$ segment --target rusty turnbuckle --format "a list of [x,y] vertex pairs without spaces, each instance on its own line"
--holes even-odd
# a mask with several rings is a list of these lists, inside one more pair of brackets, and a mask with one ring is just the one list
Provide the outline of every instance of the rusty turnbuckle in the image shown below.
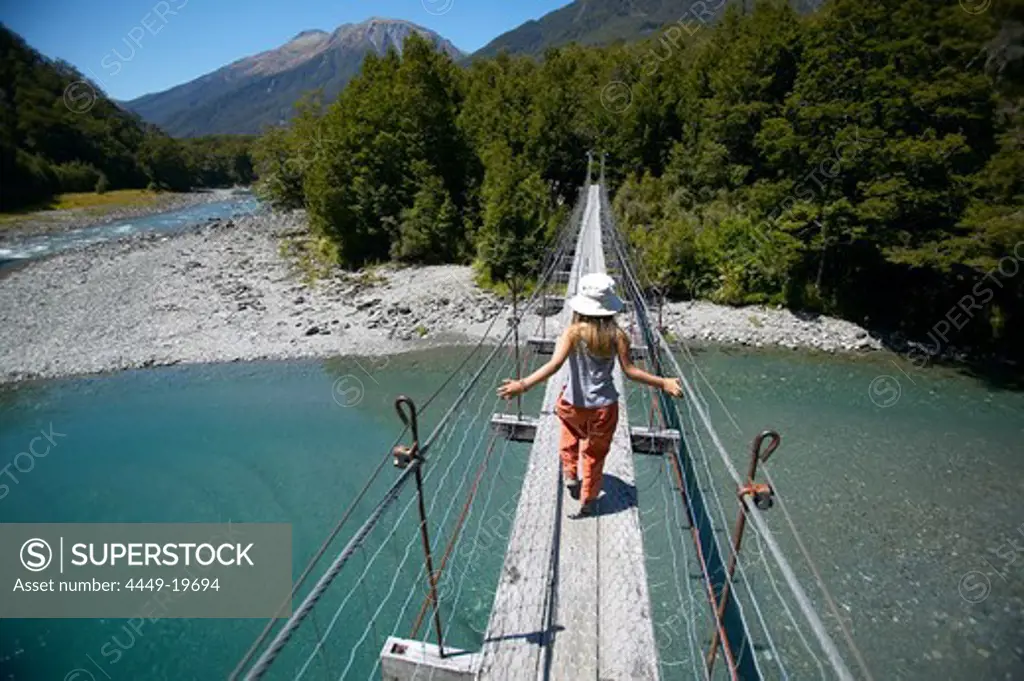
[[411,446],[397,445],[391,451],[396,468],[404,469],[411,465],[415,465],[414,474],[416,484],[421,537],[424,551],[425,565],[429,591],[429,602],[433,610],[433,617],[436,633],[439,656],[444,658],[444,653],[437,584],[439,575],[434,571],[427,523],[422,480],[422,466],[425,460],[420,454],[417,412],[414,402],[408,396],[402,395],[395,400],[396,411],[404,425],[410,428],[413,440]]
[[781,436],[773,430],[765,430],[754,439],[751,446],[751,458],[745,483],[739,486],[737,494],[740,502],[740,508],[733,535],[733,542],[727,570],[727,578],[723,585],[716,611],[716,624],[706,662],[709,677],[712,671],[721,637],[719,633],[722,620],[730,595],[730,589],[738,561],[738,557],[746,524],[746,498],[750,498],[758,510],[769,510],[774,504],[774,491],[770,484],[755,482],[758,464],[766,462],[778,448],[781,443]]

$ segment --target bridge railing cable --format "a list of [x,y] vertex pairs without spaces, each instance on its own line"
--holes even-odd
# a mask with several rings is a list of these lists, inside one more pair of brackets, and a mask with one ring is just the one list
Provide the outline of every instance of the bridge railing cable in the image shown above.
[[[701,565],[693,543],[681,529],[692,527],[690,519],[693,515],[684,497],[672,492],[685,486],[677,477],[681,471],[668,456],[654,457],[634,457],[640,524],[644,539],[644,559],[648,568],[649,588],[661,676],[665,679],[685,678],[708,679],[709,675],[703,660],[706,642],[700,642],[715,625],[715,620],[707,599],[708,594],[695,589],[691,573]],[[651,428],[665,426],[659,407],[659,392],[652,388],[626,384],[630,423],[644,423]],[[643,343],[636,311],[630,308],[626,316],[634,345]],[[651,354],[645,354],[638,361],[651,371],[656,372]]]
[[[692,456],[683,456],[684,451],[679,451],[671,461],[679,487],[683,492],[690,523],[698,566],[701,571],[708,603],[712,610],[716,609],[720,594],[727,583],[731,587],[731,577],[725,569],[725,558],[714,528],[711,507],[693,469]],[[650,359],[656,372],[664,375],[660,350],[652,331],[644,293],[633,274],[629,256],[620,240],[602,187],[604,231],[636,323],[636,331],[648,348]],[[721,621],[714,619],[714,629],[727,644],[722,648],[730,678],[763,678],[750,644],[751,636],[742,606],[736,599],[728,600],[725,616]],[[682,433],[680,418],[674,402],[658,394],[659,410],[666,425]]]
[[[540,269],[533,294],[521,305],[518,317],[499,338],[491,335],[497,321],[506,317],[502,310],[493,317],[485,335],[456,368],[423,403],[422,413],[458,378],[458,392],[429,435],[419,445],[419,455],[368,509],[368,517],[348,535],[344,531],[364,504],[391,458],[390,451],[380,462],[296,581],[291,598],[302,600],[289,618],[270,620],[230,677],[262,678],[282,656],[289,659],[276,665],[277,670],[296,670],[299,679],[322,668],[322,674],[360,677],[364,668],[373,676],[379,666],[380,635],[406,635],[420,617],[410,606],[424,601],[431,578],[414,558],[419,522],[409,517],[415,498],[410,482],[422,466],[432,549],[443,556],[441,573],[452,576],[440,581],[440,605],[445,612],[454,613],[447,600],[461,598],[468,573],[500,569],[500,563],[482,567],[477,553],[482,544],[480,523],[473,526],[474,512],[494,514],[489,505],[506,501],[490,487],[483,505],[476,502],[482,468],[494,464],[494,441],[488,420],[498,407],[494,389],[501,378],[514,374],[513,325],[532,314],[544,315],[539,305],[575,235],[582,210],[579,202],[554,239],[554,244]],[[503,454],[517,445],[504,442],[498,466],[513,475],[519,473]],[[481,644],[471,625],[467,631],[456,632],[466,646]],[[471,550],[460,550],[464,528],[476,528]],[[324,562],[330,547],[347,535],[346,543],[325,567]],[[489,604],[476,604],[477,619],[485,623]],[[312,623],[307,636],[296,637],[304,622]],[[481,360],[478,355],[487,341],[494,346]],[[449,617],[446,632],[464,617]],[[406,426],[395,441],[396,446],[410,433]],[[331,612],[325,623],[315,613]],[[352,625],[353,617],[361,623],[356,630]]]
[[[827,607],[846,644],[847,648],[853,654],[863,678],[867,681],[873,681],[873,676],[867,665],[863,655],[853,638],[845,617],[839,610],[833,597],[823,579],[820,570],[807,548],[801,533],[788,510],[788,506],[783,494],[776,496],[776,504],[789,529],[794,543],[801,554],[812,577],[819,589]],[[707,413],[711,413],[711,402],[704,395],[700,385],[702,382],[712,394],[720,410],[731,424],[738,434],[742,435],[743,431],[721,397],[710,382],[691,351],[684,343],[678,346],[679,354],[685,358],[695,375],[693,387]],[[776,492],[781,489],[771,473],[771,466],[763,465],[760,472]],[[765,561],[763,573],[774,583],[773,572],[778,572],[779,568],[773,568]],[[763,543],[759,535],[755,534],[759,546]]]
[[[739,487],[744,483],[724,446],[708,414],[706,401],[700,391],[694,388],[680,367],[660,329],[650,324],[645,292],[638,281],[632,266],[627,240],[614,223],[606,191],[602,186],[603,213],[608,218],[607,232],[617,257],[623,286],[636,311],[641,330],[650,349],[656,369],[663,372],[662,364],[681,380],[690,427],[684,444],[690,480],[686,487],[688,493],[700,494],[703,488],[711,491],[710,507],[717,508],[724,528],[728,527],[724,505],[716,490],[718,482],[712,474],[705,446],[715,454],[733,482]],[[760,559],[773,590],[793,626],[797,623],[774,579],[773,572],[780,574],[805,621],[824,654],[835,675],[844,680],[853,678],[842,657],[758,508],[748,496],[743,496],[744,512],[753,524],[758,548],[754,555]],[[761,630],[758,634],[767,638],[784,678],[790,677],[781,662],[775,642],[771,638],[764,610],[753,590],[753,561],[738,560],[737,579],[730,581],[733,593],[738,594],[737,581],[747,588],[743,600],[751,605]],[[668,422],[680,423],[677,411],[672,401],[661,398],[661,409]],[[750,617],[740,616],[741,624],[747,637],[751,635],[748,623]],[[687,504],[693,524],[694,501],[687,494]],[[703,478],[699,477],[699,468],[693,465],[693,460],[699,460],[705,469]],[[817,660],[797,626],[797,632],[817,664]],[[826,677],[818,664],[820,675]],[[768,556],[773,560],[769,567]]]

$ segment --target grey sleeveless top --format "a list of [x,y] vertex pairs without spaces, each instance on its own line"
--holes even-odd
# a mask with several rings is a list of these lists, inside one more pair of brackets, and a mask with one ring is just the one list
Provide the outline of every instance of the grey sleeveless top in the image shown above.
[[564,393],[564,399],[574,406],[586,408],[597,408],[607,406],[617,402],[619,397],[613,381],[613,371],[616,359],[615,354],[607,358],[596,357],[588,353],[583,343],[579,343],[568,356],[569,374]]

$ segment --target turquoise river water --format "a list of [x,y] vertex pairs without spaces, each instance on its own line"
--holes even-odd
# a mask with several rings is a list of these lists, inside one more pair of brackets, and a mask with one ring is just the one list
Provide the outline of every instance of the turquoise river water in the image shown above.
[[[692,357],[707,382],[681,357],[685,369],[707,394],[709,411],[741,471],[750,438],[766,426],[780,431],[784,443],[770,464],[777,491],[874,679],[1024,679],[1024,397],[945,369],[897,373],[888,356],[854,359],[783,352],[706,349]],[[59,433],[49,453],[16,471],[0,501],[0,522],[283,522],[293,524],[293,575],[298,573],[401,431],[391,402],[401,392],[423,401],[467,352],[453,347],[371,362],[352,359],[178,367],[0,387],[0,467],[8,465],[41,430]],[[134,632],[121,620],[0,620],[0,679],[49,680],[212,679],[225,678],[265,623],[257,620],[158,620]],[[422,598],[418,543],[413,516],[398,516],[411,496],[403,496],[367,541],[354,570],[345,570],[312,624],[303,628],[270,677],[294,678],[308,658],[308,678],[381,678],[375,662],[386,634],[405,635]],[[479,483],[480,494],[465,527],[473,552],[454,552],[452,576],[442,585],[442,611],[452,646],[478,648],[503,554],[507,528],[526,462],[526,445],[502,445]],[[688,640],[708,640],[705,616],[691,633],[685,595],[696,584],[694,570],[670,557],[690,539],[669,514],[673,492],[662,458],[638,456],[636,478],[663,677],[693,679]],[[499,373],[489,371],[468,405],[485,418],[443,432],[427,480],[434,526],[450,527],[476,471],[475,461],[457,459],[457,451],[476,452]],[[820,650],[803,642],[770,580],[750,574],[749,584],[765,592],[766,617],[791,679],[833,678],[819,668]],[[765,513],[816,605],[826,613],[825,602],[780,506]],[[423,414],[423,431],[432,428],[470,375],[467,368]],[[725,500],[730,525],[735,517],[734,489],[716,465],[707,474]],[[758,647],[767,678],[786,678],[771,661],[767,640]],[[752,574],[760,564],[761,547],[752,540],[743,548]],[[645,418],[642,392],[630,396],[634,419]],[[370,497],[398,475],[388,464]],[[856,677],[862,678],[853,653],[841,645]],[[531,393],[523,408],[535,413],[540,395]],[[824,615],[829,628],[842,641],[834,616]],[[315,656],[313,644],[320,637],[326,644]]]
[[0,271],[33,259],[45,257],[66,251],[142,234],[172,235],[195,227],[211,220],[238,217],[255,213],[260,209],[260,202],[250,194],[244,193],[222,200],[208,202],[174,210],[46,234],[29,236],[5,243],[0,248]]

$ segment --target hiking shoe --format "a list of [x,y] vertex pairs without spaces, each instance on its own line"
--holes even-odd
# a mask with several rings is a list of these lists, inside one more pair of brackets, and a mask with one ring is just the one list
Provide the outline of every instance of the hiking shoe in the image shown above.
[[578,515],[580,518],[596,516],[597,514],[597,500],[595,499],[587,502],[581,505]]
[[566,483],[566,487],[570,495],[573,500],[579,500],[580,496],[581,486],[581,481],[578,479],[571,479]]

